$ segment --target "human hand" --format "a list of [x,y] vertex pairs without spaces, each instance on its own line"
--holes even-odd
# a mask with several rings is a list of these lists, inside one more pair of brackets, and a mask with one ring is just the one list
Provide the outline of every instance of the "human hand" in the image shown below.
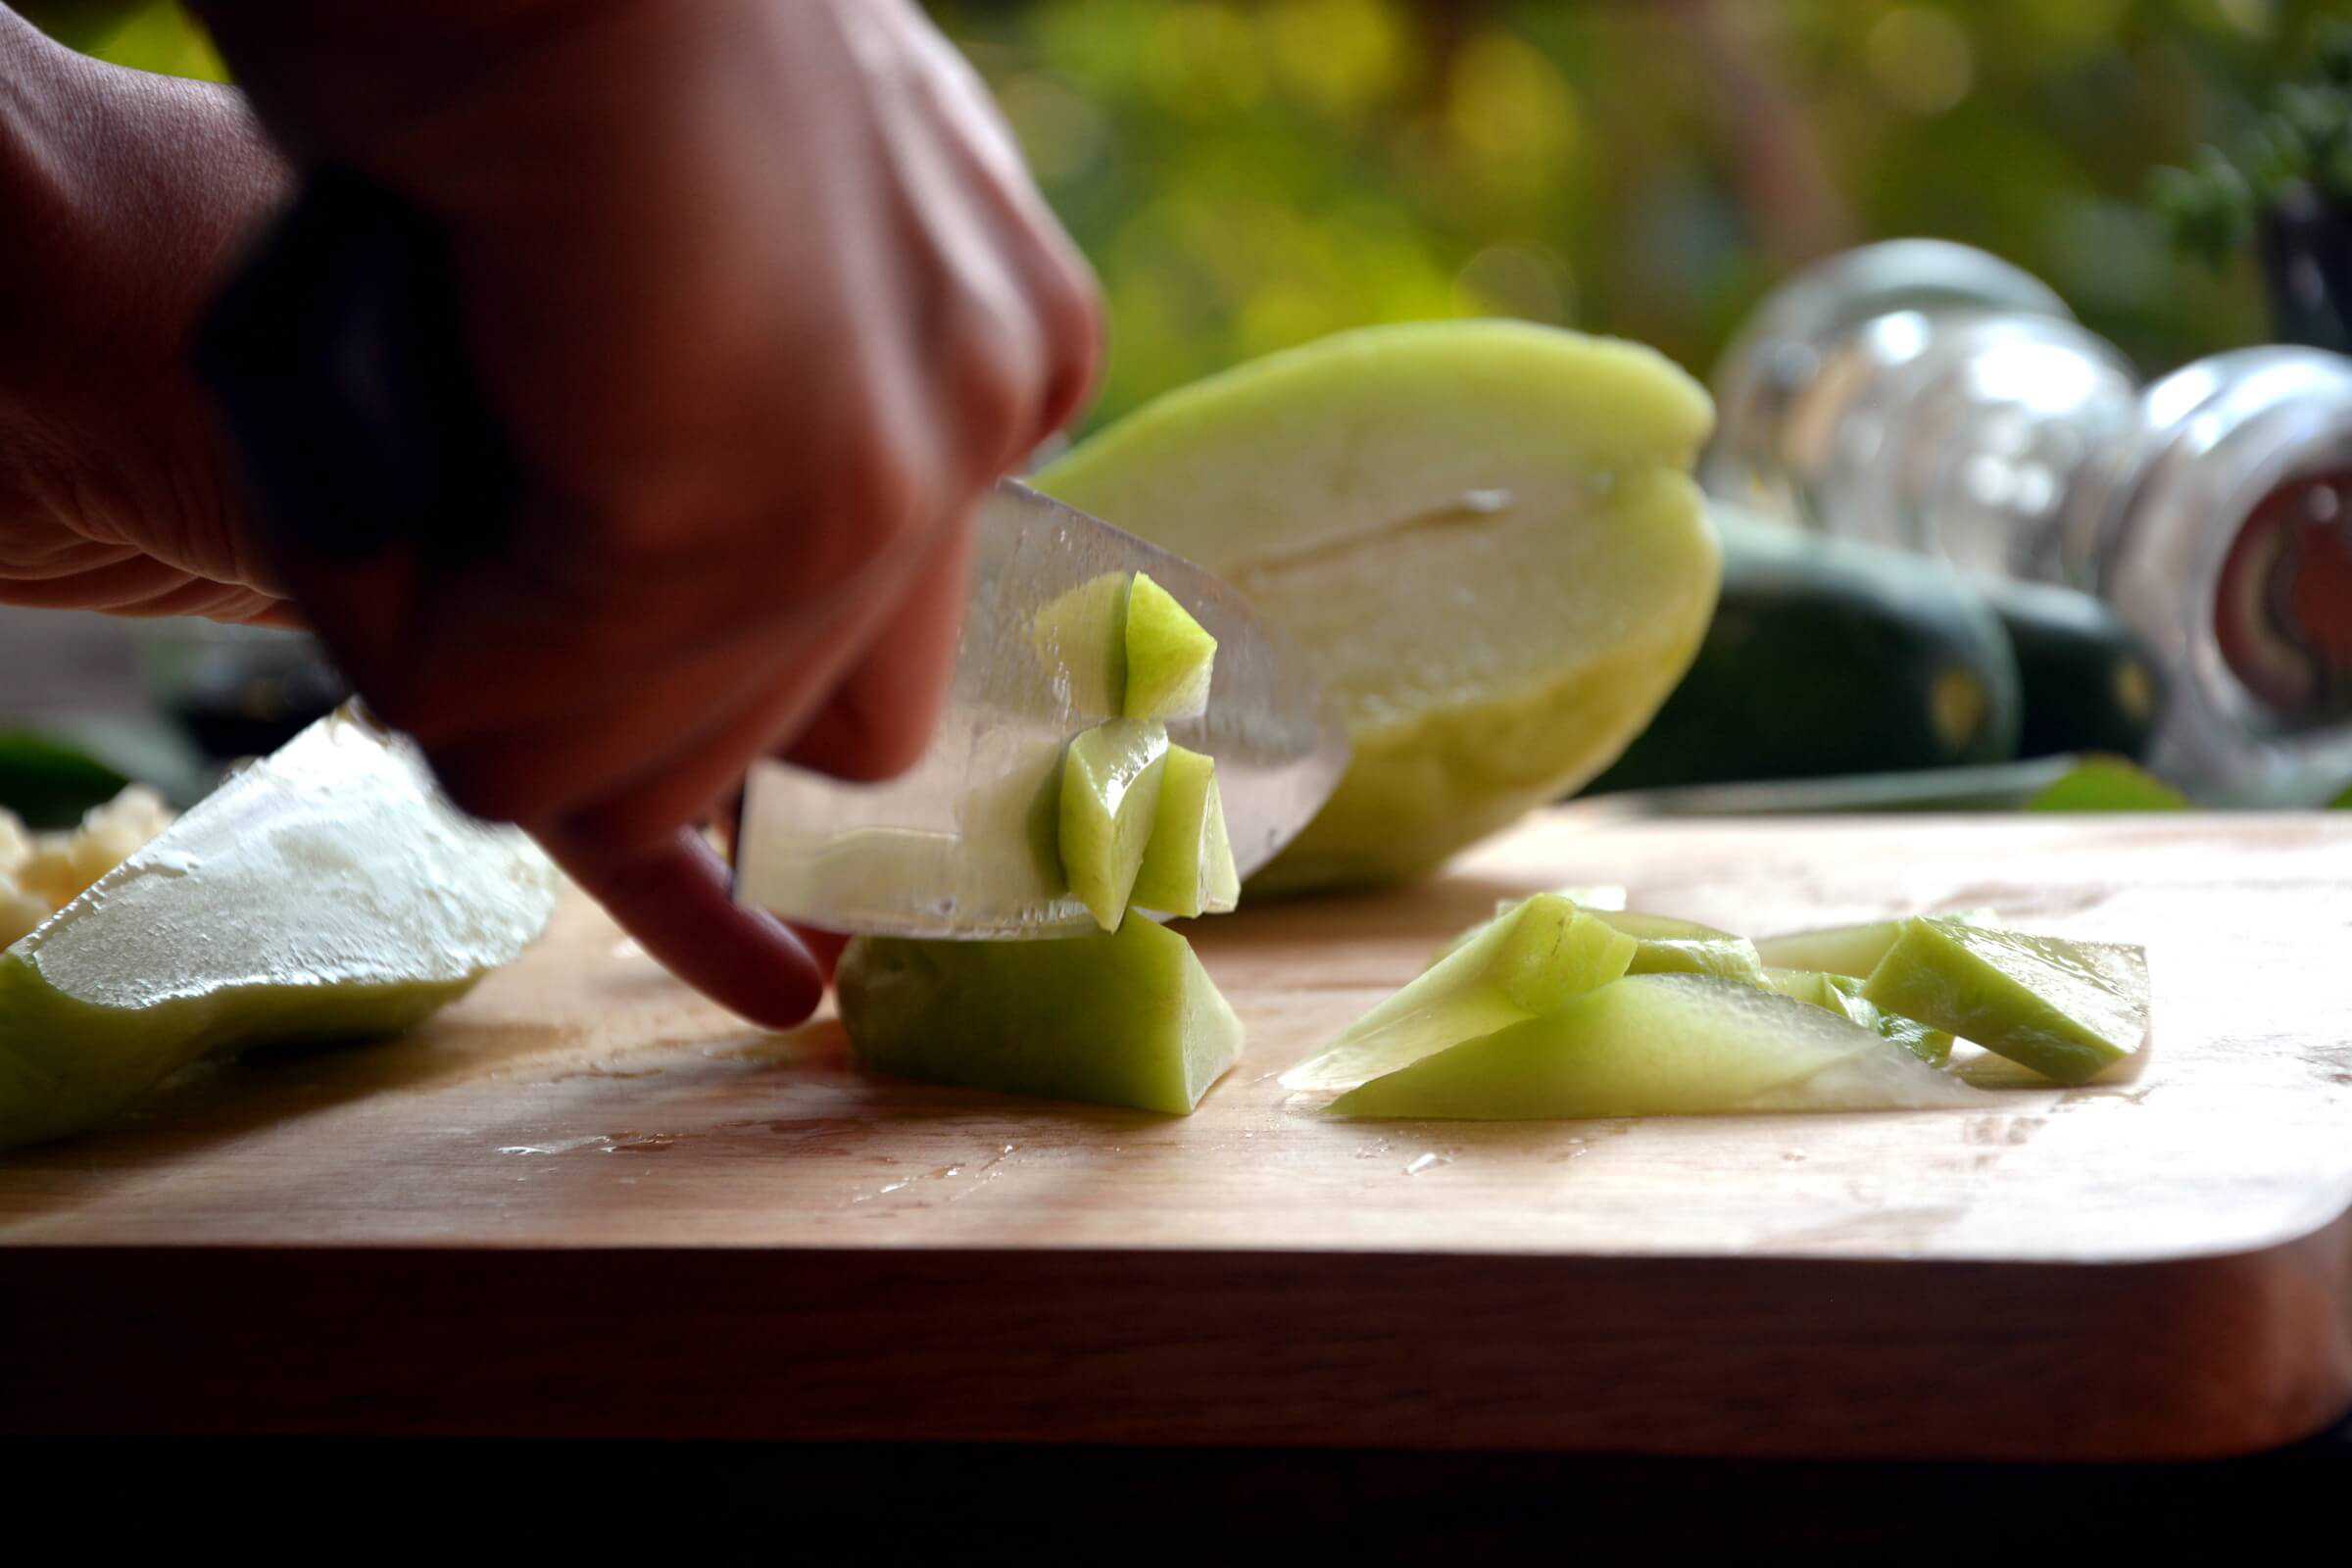
[[106,67],[55,44],[0,7],[0,194],[8,286],[0,289],[0,604],[285,624],[293,617],[280,581],[240,515],[230,465],[186,360],[193,323],[242,238],[287,191],[287,172],[239,95],[225,88]]
[[1100,333],[1091,280],[1027,179],[1013,145],[967,67],[904,0],[717,0],[385,7],[251,1],[207,12],[269,122],[300,157],[349,164],[395,190],[434,220],[449,243],[465,307],[468,359],[524,471],[527,491],[490,555],[459,564],[399,547],[356,564],[277,539],[271,563],[356,686],[387,720],[416,736],[461,806],[524,824],[658,958],[760,1022],[797,1022],[822,992],[818,964],[780,923],[728,902],[723,865],[691,826],[767,751],[850,778],[884,776],[919,756],[945,686],[964,588],[968,514],[989,483],[1071,415],[1090,382]]

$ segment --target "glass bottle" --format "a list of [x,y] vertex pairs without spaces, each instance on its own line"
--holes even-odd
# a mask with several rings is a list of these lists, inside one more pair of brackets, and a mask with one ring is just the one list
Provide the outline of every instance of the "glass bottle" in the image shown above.
[[2118,349],[2080,324],[2044,284],[1994,257],[1944,241],[1901,240],[1852,251],[1806,270],[1769,296],[1727,351],[1714,375],[1720,425],[1700,469],[1710,492],[1794,524],[1930,554],[1962,568],[2069,584],[2100,595],[2147,640],[2170,678],[2171,696],[2151,756],[2152,765],[2205,797],[2247,804],[2307,803],[2352,784],[2352,359],[2318,349],[2275,345],[2211,356],[2145,386]]

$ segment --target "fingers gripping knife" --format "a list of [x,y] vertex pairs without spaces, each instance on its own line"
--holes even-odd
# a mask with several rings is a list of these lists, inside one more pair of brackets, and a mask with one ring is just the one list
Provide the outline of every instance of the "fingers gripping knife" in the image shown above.
[[[737,899],[836,931],[993,938],[1069,934],[1094,928],[1082,906],[1064,893],[1050,826],[1062,748],[1078,731],[1111,716],[1102,694],[1080,691],[1038,648],[1037,613],[1064,594],[1108,572],[1148,571],[1218,640],[1212,688],[1204,716],[1170,726],[1173,741],[1214,757],[1237,866],[1246,876],[1304,826],[1335,787],[1348,759],[1343,727],[1298,654],[1229,586],[1190,564],[1007,480],[984,497],[975,515],[975,567],[946,706],[929,749],[906,776],[874,786],[842,783],[767,760],[750,769],[738,836]],[[460,307],[442,245],[429,220],[380,186],[344,171],[315,173],[225,290],[201,332],[196,358],[240,449],[266,528],[314,556],[357,562],[401,544],[449,560],[496,552],[522,474],[465,364]]]

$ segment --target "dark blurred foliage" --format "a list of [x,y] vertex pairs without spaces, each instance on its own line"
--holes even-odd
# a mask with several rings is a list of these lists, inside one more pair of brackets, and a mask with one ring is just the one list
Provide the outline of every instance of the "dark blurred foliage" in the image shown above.
[[2220,271],[2233,268],[2251,240],[2269,289],[2275,334],[2282,339],[2352,353],[2352,20],[2330,20],[2317,30],[2305,75],[2271,92],[2265,109],[2231,147],[2202,146],[2188,168],[2158,168],[2150,179],[2150,200],[2177,247]]
[[[2257,136],[2279,84],[2309,72],[2318,28],[2352,12],[2346,0],[1626,0],[1578,4],[1361,0],[944,0],[930,9],[995,86],[1054,205],[1102,272],[1109,299],[1114,346],[1097,419],[1232,362],[1365,321],[1471,314],[1513,314],[1647,340],[1701,372],[1764,287],[1801,261],[1870,237],[1933,233],[1983,245],[2036,271],[2151,370],[2269,334],[2256,269],[2241,254],[2218,271],[2174,246],[2147,198],[2151,170]],[[76,43],[129,64],[200,74],[219,66],[170,6],[69,3],[32,10],[71,16]]]
[[2188,168],[2157,168],[2150,180],[2151,199],[2180,246],[2221,269],[2255,234],[2261,215],[2283,204],[2320,205],[2352,212],[2352,21],[2328,23],[2318,35],[2308,77],[2279,87],[2240,145],[2233,150],[2213,146],[2200,147]]

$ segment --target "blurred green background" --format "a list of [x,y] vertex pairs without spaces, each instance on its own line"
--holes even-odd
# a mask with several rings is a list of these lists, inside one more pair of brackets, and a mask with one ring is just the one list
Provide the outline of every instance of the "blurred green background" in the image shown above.
[[[1653,3],[1412,3],[1408,0],[967,0],[929,8],[992,81],[1054,206],[1103,276],[1114,346],[1094,422],[1230,363],[1367,321],[1483,314],[1518,315],[1650,341],[1701,373],[1761,290],[1795,264],[1867,238],[1926,232],[1975,243],[2036,270],[2150,371],[2271,334],[2253,263],[2243,257],[2218,270],[2175,252],[2146,201],[2150,169],[2243,137],[2272,85],[2302,67],[2320,23],[2352,14],[2345,0],[1657,0]],[[26,9],[77,46],[142,69],[217,75],[220,63],[174,6],[52,3]]]

